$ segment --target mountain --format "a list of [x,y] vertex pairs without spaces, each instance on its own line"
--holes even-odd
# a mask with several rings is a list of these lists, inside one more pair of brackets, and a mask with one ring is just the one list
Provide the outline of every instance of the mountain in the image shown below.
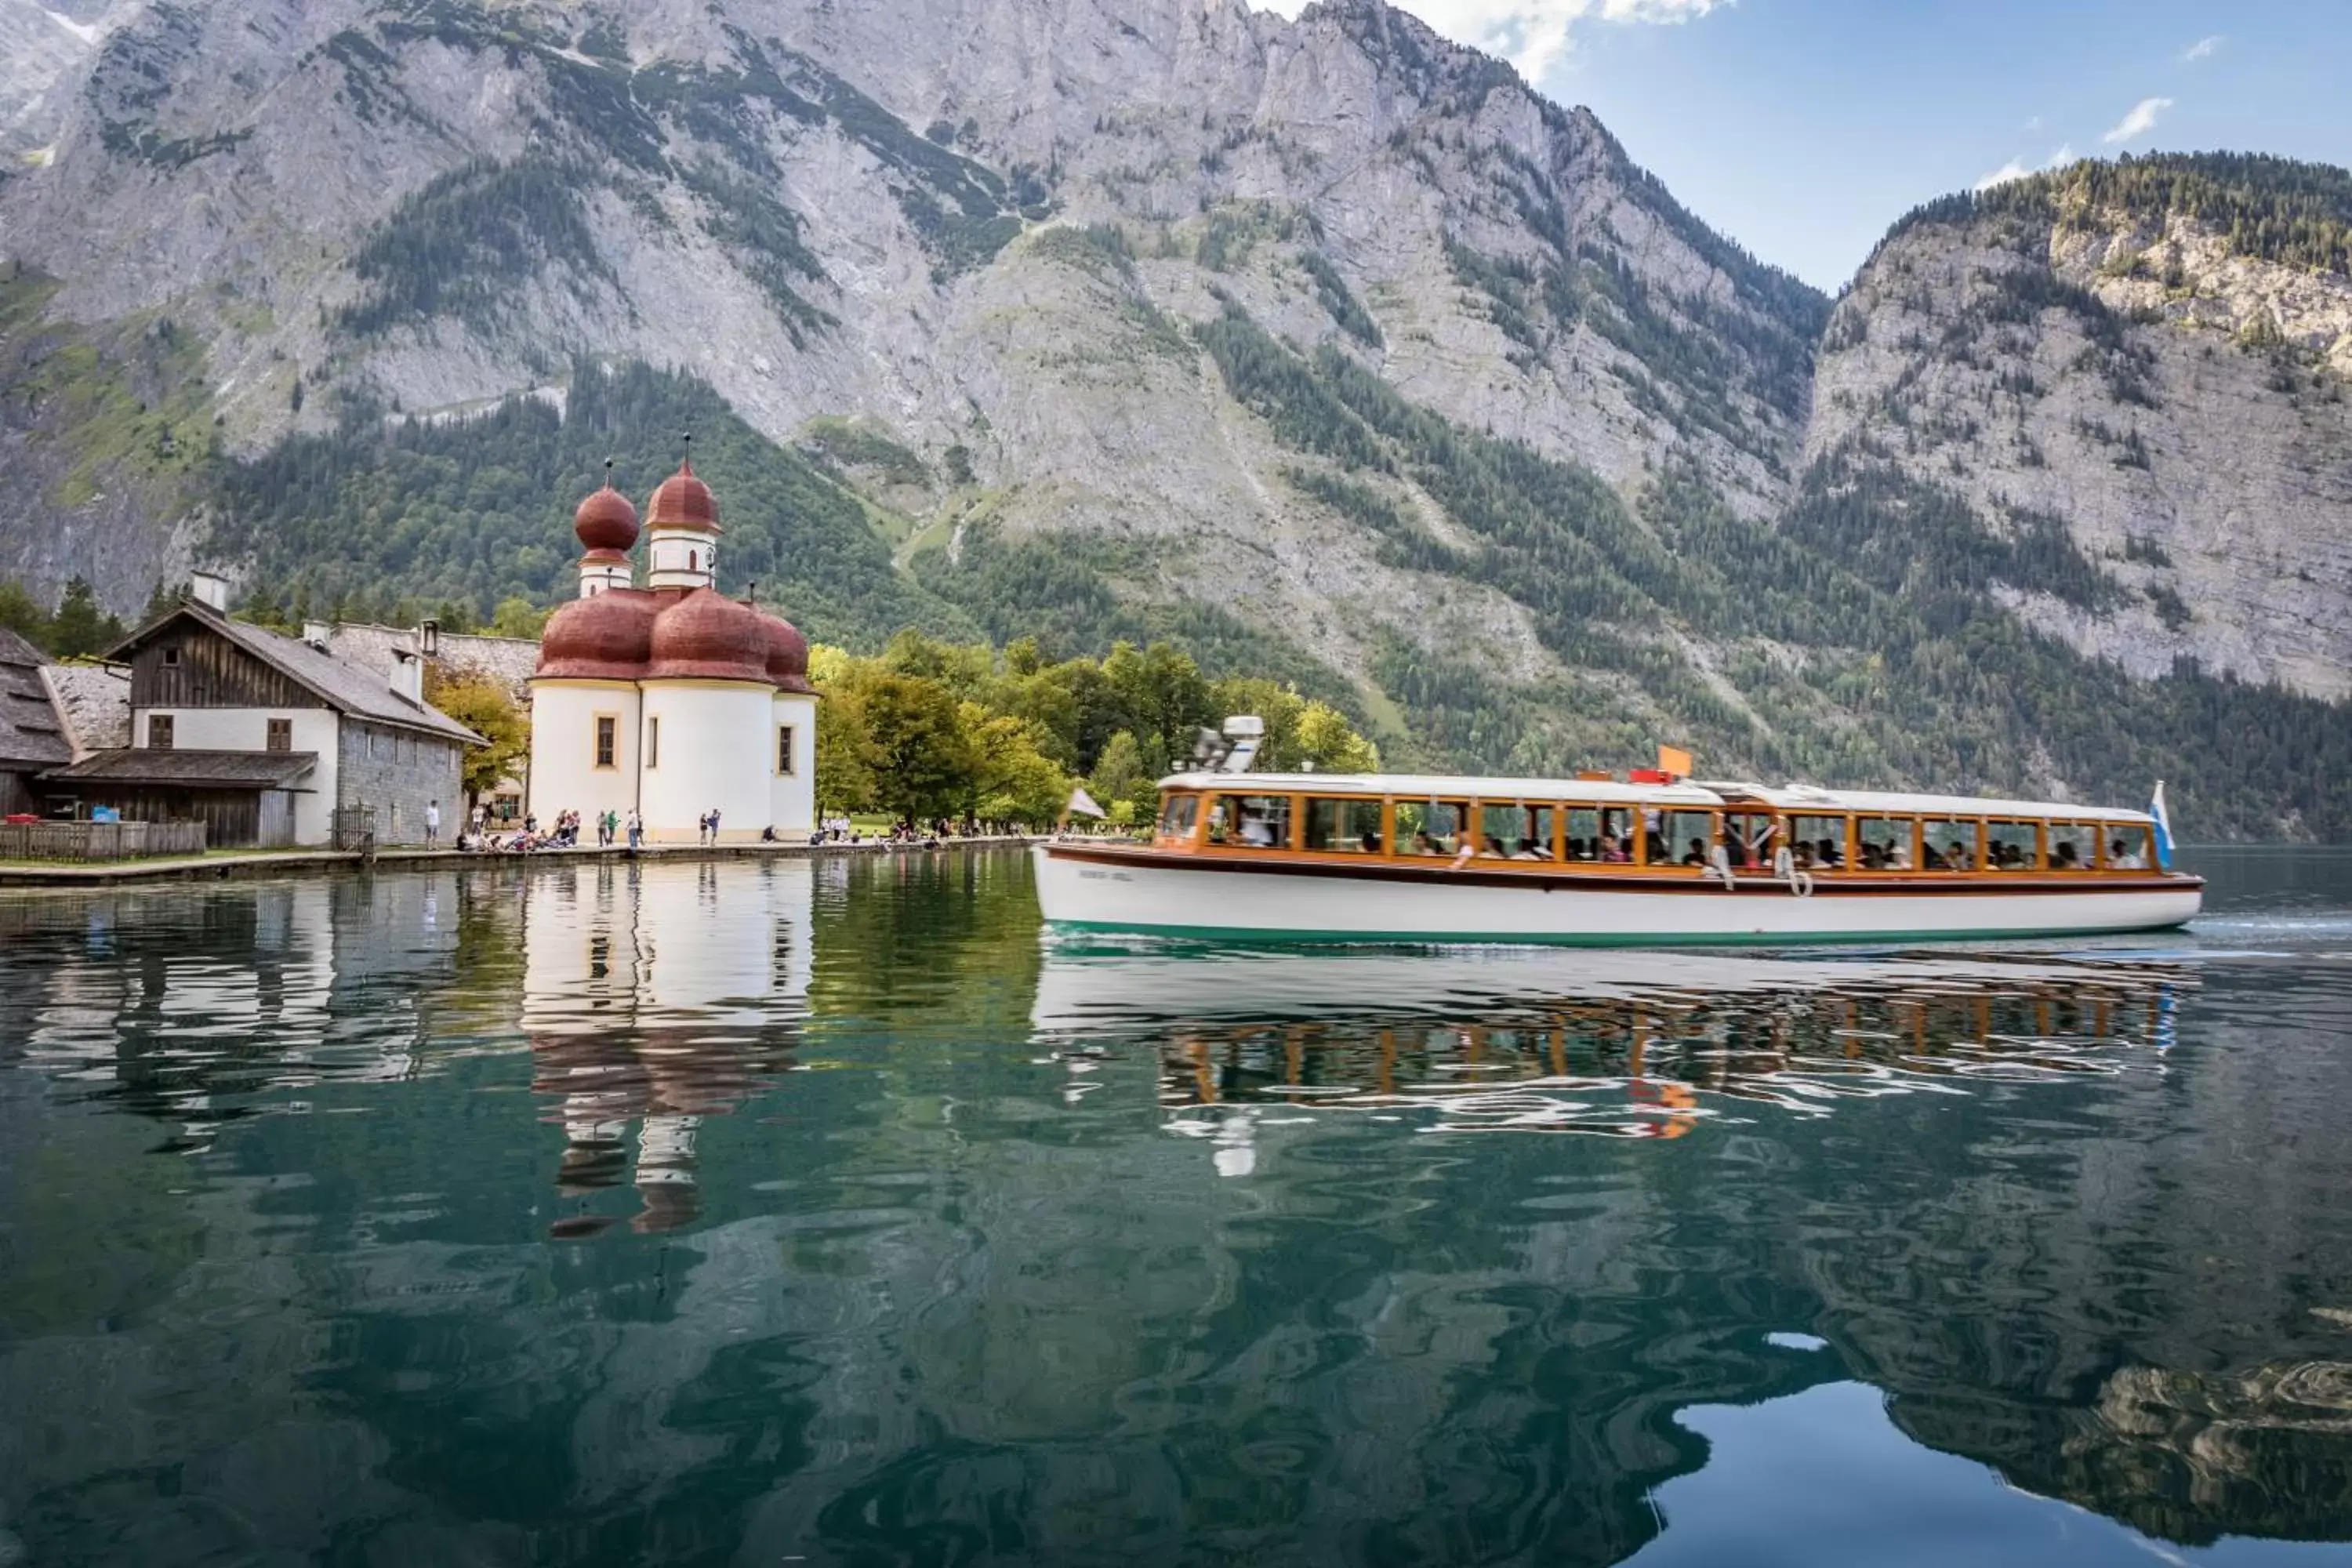
[[[1375,0],[1328,0],[1292,23],[1222,0],[661,0],[635,5],[449,0],[92,0],[48,86],[12,55],[0,91],[26,104],[0,190],[0,473],[35,504],[0,531],[0,572],[51,586],[78,573],[127,611],[200,556],[236,563],[259,598],[468,605],[566,591],[569,503],[610,452],[627,488],[649,490],[688,426],[730,511],[728,566],[819,636],[870,647],[907,622],[950,636],[1041,634],[1073,651],[1120,638],[1180,637],[1212,667],[1272,671],[1342,701],[1407,758],[1534,772],[1640,756],[1659,737],[1694,741],[1710,771],[2132,796],[2161,772],[2208,831],[2352,832],[2342,444],[2332,316],[2345,277],[2318,236],[2347,211],[2329,172],[2249,163],[2143,189],[2106,230],[2056,177],[1915,216],[1835,305],[1692,218],[1598,124]],[[2174,224],[2200,292],[2160,324],[2137,292],[2181,286],[2110,267],[2113,237]],[[2022,426],[2042,466],[1999,454],[1989,405],[2037,377]]]

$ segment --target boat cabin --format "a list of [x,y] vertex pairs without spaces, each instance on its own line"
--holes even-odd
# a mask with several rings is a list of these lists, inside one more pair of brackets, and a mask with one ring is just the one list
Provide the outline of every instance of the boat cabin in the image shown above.
[[1891,878],[1937,873],[2084,876],[2150,873],[2159,868],[2151,817],[2141,812],[2000,799],[1717,784],[1199,773],[1163,780],[1155,847],[1221,858],[1274,855],[1319,861],[1478,862],[1481,869],[1571,867],[1633,878],[1771,876]]

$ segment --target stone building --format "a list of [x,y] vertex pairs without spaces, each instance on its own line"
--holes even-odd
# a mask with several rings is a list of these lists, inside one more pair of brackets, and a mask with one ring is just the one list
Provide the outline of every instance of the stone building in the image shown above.
[[232,619],[224,610],[225,584],[199,576],[199,595],[136,630],[106,657],[129,667],[130,744],[93,752],[43,776],[53,806],[114,806],[129,820],[201,820],[214,847],[323,846],[335,841],[339,815],[348,829],[367,828],[378,843],[414,844],[425,839],[428,805],[437,804],[450,833],[463,815],[462,757],[481,738],[422,701],[422,648],[399,662],[389,679],[308,642]]

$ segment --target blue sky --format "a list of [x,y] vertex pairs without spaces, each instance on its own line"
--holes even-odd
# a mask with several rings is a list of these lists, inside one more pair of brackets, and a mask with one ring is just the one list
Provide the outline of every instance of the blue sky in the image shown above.
[[1550,98],[1586,105],[1696,214],[1759,256],[1831,290],[1846,281],[1885,229],[1909,207],[2007,169],[2039,167],[2059,155],[2109,156],[2124,152],[2243,149],[2352,165],[2352,0],[1393,0],[1449,35],[1513,58]]

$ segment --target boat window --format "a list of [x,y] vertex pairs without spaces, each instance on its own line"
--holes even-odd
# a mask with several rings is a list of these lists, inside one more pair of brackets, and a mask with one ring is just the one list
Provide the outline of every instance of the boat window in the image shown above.
[[1378,854],[1382,848],[1381,830],[1382,803],[1378,799],[1349,798],[1315,798],[1307,802],[1305,848],[1314,851]]
[[2103,864],[2109,869],[2145,870],[2156,865],[2151,847],[2150,831],[2146,826],[2126,825],[2109,827],[2106,831],[2106,852]]
[[1219,798],[1210,819],[1210,842],[1228,847],[1259,848],[1286,847],[1289,846],[1291,801],[1289,796],[1258,796],[1227,795]]
[[1782,842],[1779,821],[1772,814],[1762,812],[1743,812],[1726,816],[1724,828],[1724,843],[1730,865],[1741,869],[1769,869]]
[[1456,851],[1468,814],[1466,803],[1438,801],[1399,801],[1395,806],[1395,853],[1402,855],[1452,855]]
[[1923,823],[1921,868],[1930,870],[1970,871],[1979,868],[1979,823],[1966,820],[1929,820]]
[[1592,807],[1570,807],[1565,810],[1565,858],[1573,861],[1596,862],[1604,858],[1603,813]]
[[1552,858],[1556,812],[1554,807],[1520,803],[1507,805],[1487,803],[1481,809],[1480,853],[1486,858],[1534,860]]
[[1861,818],[1856,821],[1857,868],[1872,870],[1911,870],[1914,866],[1914,820],[1898,818]]
[[1715,843],[1715,814],[1704,811],[1662,811],[1644,806],[1646,863],[1653,866],[1705,867]]
[[1839,869],[1845,866],[1847,837],[1847,821],[1843,816],[1801,816],[1789,818],[1792,854],[1797,868],[1809,870]]
[[2038,825],[2031,822],[1996,821],[1988,823],[1986,832],[1986,869],[2007,871],[2032,871],[2039,867]]
[[1164,798],[1158,831],[1161,837],[1188,841],[1192,839],[1198,815],[1199,796],[1188,794],[1172,794]]
[[2086,871],[2096,868],[2099,849],[2098,830],[2095,826],[2076,823],[2053,823],[2049,826],[2049,868],[2053,871]]

